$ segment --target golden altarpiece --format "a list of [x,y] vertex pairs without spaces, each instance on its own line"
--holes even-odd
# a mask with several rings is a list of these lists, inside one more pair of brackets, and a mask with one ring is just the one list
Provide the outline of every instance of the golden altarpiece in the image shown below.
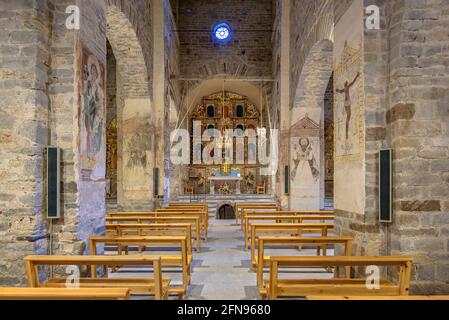
[[[261,127],[261,114],[255,105],[249,101],[247,97],[231,92],[221,92],[204,97],[200,104],[196,106],[190,116],[191,132],[192,138],[194,122],[201,122],[201,135],[207,130],[218,130],[224,138],[226,130],[234,129],[237,134],[244,134],[244,164],[237,164],[237,139],[235,138],[231,141],[223,139],[222,149],[225,153],[227,143],[233,143],[233,165],[224,162],[220,165],[194,164],[190,166],[188,178],[184,182],[185,188],[190,190],[197,194],[210,194],[212,182],[216,194],[235,194],[237,189],[241,189],[236,193],[255,194],[258,184],[263,183],[263,178],[259,176],[259,170],[261,166],[258,161],[257,152],[257,139],[249,139],[247,132],[257,134],[257,130]],[[198,157],[203,154],[203,150],[209,142],[196,143],[191,138],[192,162],[196,151]],[[232,177],[240,180],[240,182],[233,181]],[[213,158],[215,150],[210,154]],[[217,178],[214,182],[210,178]],[[219,181],[222,176],[224,181]],[[256,161],[248,161],[252,158]]]

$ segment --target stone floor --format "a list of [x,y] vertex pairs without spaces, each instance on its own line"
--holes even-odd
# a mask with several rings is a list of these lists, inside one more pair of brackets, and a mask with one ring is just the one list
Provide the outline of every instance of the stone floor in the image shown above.
[[[235,220],[217,220],[211,217],[208,243],[202,243],[202,249],[200,253],[194,253],[192,265],[192,278],[186,298],[188,300],[255,300],[259,299],[256,283],[256,274],[251,269],[250,254],[243,247],[243,236],[240,226],[235,226]],[[275,249],[276,255],[317,255],[314,249],[305,249],[301,251],[286,248],[281,250]],[[121,269],[119,273],[111,276],[118,277],[141,277],[148,270]],[[303,273],[298,273],[298,277],[329,277],[330,275],[323,270],[301,270]],[[179,270],[164,270],[164,276],[172,279],[172,284],[179,284],[181,280]],[[327,254],[332,255],[332,249]],[[269,248],[265,253],[270,254]]]

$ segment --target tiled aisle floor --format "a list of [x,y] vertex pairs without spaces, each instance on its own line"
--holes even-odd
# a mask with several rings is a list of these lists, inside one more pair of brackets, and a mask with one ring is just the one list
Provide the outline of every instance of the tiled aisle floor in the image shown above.
[[194,266],[192,274],[192,282],[189,291],[186,299],[228,300],[258,299],[258,293],[256,283],[256,277],[255,273],[251,271],[250,254],[243,250],[243,240],[242,232],[239,226],[235,226],[235,220],[220,220],[211,219],[208,243],[203,243],[202,252],[198,254],[194,254]]

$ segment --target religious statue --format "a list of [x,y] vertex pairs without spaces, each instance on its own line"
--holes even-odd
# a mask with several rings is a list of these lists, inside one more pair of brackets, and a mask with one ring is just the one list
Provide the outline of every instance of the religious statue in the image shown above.
[[251,106],[248,106],[247,110],[246,114],[247,112],[247,117],[250,118],[256,118],[257,116],[257,112],[254,106],[250,105]]
[[201,190],[205,190],[205,185],[206,181],[202,174],[200,172],[199,174],[197,183],[198,185],[198,189]]
[[247,187],[247,188],[252,189],[254,188],[255,182],[255,178],[253,173],[251,172],[250,171],[246,177],[245,176],[245,180]]
[[196,118],[201,118],[205,117],[205,109],[204,105],[201,105],[197,107],[193,113],[192,116]]

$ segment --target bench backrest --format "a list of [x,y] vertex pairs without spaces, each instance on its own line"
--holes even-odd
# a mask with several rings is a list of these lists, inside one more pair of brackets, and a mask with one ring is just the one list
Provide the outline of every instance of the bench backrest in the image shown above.
[[[388,295],[408,295],[409,292],[413,258],[404,256],[373,257],[349,256],[323,257],[295,256],[278,256],[274,257],[270,257],[269,266],[270,270],[269,287],[269,298],[276,299],[280,293],[289,296],[295,296],[295,291],[300,292],[305,288],[300,289],[296,286],[288,286],[288,279],[284,277],[279,281],[279,268],[296,268],[321,267],[325,268],[334,267],[366,267],[375,266],[379,267],[390,266],[394,266],[399,267],[399,276],[397,285],[393,286],[388,286]],[[353,289],[353,281],[345,278],[326,289],[334,293],[341,293]],[[371,295],[381,294],[385,292],[382,288],[382,282],[379,289],[371,290],[366,286],[358,289],[364,295]],[[308,278],[307,281],[310,288],[321,285],[327,281],[332,283],[332,279],[312,279]],[[326,293],[322,287],[317,289],[325,295]],[[292,279],[293,283],[296,280]]]
[[191,254],[192,252],[192,231],[191,224],[178,224],[172,223],[174,224],[106,224],[106,232],[107,236],[112,238],[131,237],[171,236],[185,236],[187,239],[187,245],[188,253]]
[[[38,266],[52,265],[55,266],[90,266],[92,270],[92,266],[137,266],[152,266],[153,268],[155,291],[156,299],[160,300],[163,296],[162,281],[161,258],[159,255],[142,255],[120,256],[43,256],[29,256],[25,257],[25,264],[28,277],[28,281],[29,287],[36,288],[41,286],[38,274]],[[91,276],[96,277],[96,275]]]
[[333,229],[334,224],[330,223],[256,223],[251,225],[251,237],[250,246],[251,258],[254,263],[255,257],[255,253],[256,241],[257,235],[262,234],[269,234],[298,235],[302,235],[302,233],[309,233],[319,231],[322,237],[328,237],[329,231]]
[[128,300],[130,295],[130,290],[127,288],[83,288],[77,289],[55,288],[16,288],[0,287],[0,300]]
[[174,223],[190,223],[194,227],[199,227],[200,217],[183,216],[175,217],[177,216],[161,217],[150,217],[145,215],[137,216],[122,216],[116,215],[118,216],[108,217],[106,218],[106,222],[112,224],[128,224],[155,223],[153,224],[159,223],[163,223],[167,224]]
[[[266,261],[265,252],[265,248],[268,247],[272,249],[277,247],[282,248],[287,247],[296,247],[304,245],[325,246],[334,246],[340,244],[344,245],[344,256],[351,256],[352,252],[353,237],[272,237],[262,236],[258,238],[257,257],[257,278],[259,287],[263,286],[263,272]],[[349,277],[350,273],[350,269],[345,267],[345,275]]]
[[404,300],[417,301],[445,301],[449,300],[449,296],[307,296],[305,300],[318,301],[341,301],[345,300],[350,301],[389,301],[389,300],[393,301],[397,300],[398,301]]
[[179,247],[181,257],[183,264],[188,265],[188,255],[190,254],[188,250],[188,241],[187,237],[183,236],[162,237],[122,237],[124,238],[116,237],[89,237],[89,246],[91,255],[97,255],[97,245],[100,244],[108,245],[127,246],[138,246],[153,247],[158,246],[167,247]]

